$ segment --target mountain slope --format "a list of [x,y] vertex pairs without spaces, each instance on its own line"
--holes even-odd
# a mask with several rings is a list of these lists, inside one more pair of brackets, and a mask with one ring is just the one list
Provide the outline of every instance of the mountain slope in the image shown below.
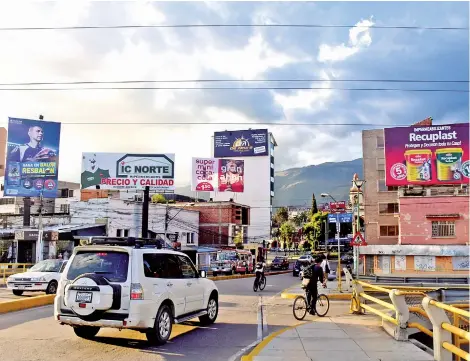
[[[284,170],[275,173],[275,189],[274,206],[311,206],[311,201],[312,193],[314,193],[317,199],[317,203],[329,202],[331,199],[321,198],[320,193],[329,193],[337,200],[347,200],[352,179],[354,173],[358,173],[361,178],[363,173],[362,164],[362,158],[350,161],[321,163],[322,164]],[[195,192],[191,192],[190,186],[176,188],[175,193],[193,197],[195,196]],[[202,192],[198,194],[200,198],[208,199],[209,196]]]

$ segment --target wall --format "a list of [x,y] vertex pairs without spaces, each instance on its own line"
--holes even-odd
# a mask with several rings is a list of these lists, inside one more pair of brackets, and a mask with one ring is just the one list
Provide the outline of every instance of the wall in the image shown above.
[[[129,230],[129,236],[141,237],[141,226],[142,206],[142,202],[134,202],[124,201],[117,199],[92,199],[86,202],[73,202],[70,209],[74,224],[92,224],[106,221],[109,236],[116,236],[119,230]],[[190,247],[197,247],[198,243],[199,223],[199,212],[180,209],[158,204],[149,204],[149,230],[158,233],[164,233],[165,217],[166,212],[168,216],[168,222],[167,233],[179,233],[178,241],[180,241],[183,249]],[[194,244],[189,246],[183,236],[183,233],[193,233]]]
[[[400,197],[400,236],[401,244],[434,244],[438,245],[449,244],[468,244],[470,239],[469,228],[469,196],[437,196],[435,197]],[[455,221],[455,237],[449,238],[432,238],[432,227],[431,223],[434,219],[425,217],[428,215],[436,215],[438,214],[442,215],[457,214],[461,216],[457,219],[451,219]]]
[[[405,269],[396,269],[395,266],[396,266],[395,261],[396,256],[390,256],[391,263],[390,273],[398,276],[401,275],[460,275],[468,275],[469,269],[456,270],[453,266],[453,257],[449,256],[435,256],[435,268],[427,270],[415,269],[415,258],[420,256],[405,256]],[[375,256],[375,263],[374,261],[375,269],[375,274],[381,275],[382,274],[388,274],[384,270],[380,268],[378,258],[379,256]]]
[[271,161],[269,156],[258,157],[236,158],[233,159],[243,159],[245,163],[245,184],[244,193],[231,193],[211,192],[211,197],[215,201],[228,201],[232,197],[234,202],[250,206],[250,224],[248,227],[248,236],[251,241],[257,242],[270,238],[271,216],[271,178],[270,174],[271,166]]
[[379,203],[398,203],[398,194],[397,190],[389,191],[379,191],[379,181],[384,178],[385,163],[384,148],[379,146],[377,141],[378,137],[383,139],[384,133],[382,129],[377,130],[366,130],[362,132],[363,156],[363,172],[365,181],[364,190],[365,237],[368,244],[388,245],[398,243],[398,236],[394,237],[380,237],[380,225],[398,225],[398,219],[393,215],[379,215]]

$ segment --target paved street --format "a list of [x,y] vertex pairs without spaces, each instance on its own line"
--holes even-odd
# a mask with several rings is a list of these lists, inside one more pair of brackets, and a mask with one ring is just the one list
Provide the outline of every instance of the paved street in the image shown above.
[[[175,337],[166,345],[160,348],[148,347],[143,334],[130,331],[102,330],[95,341],[87,341],[76,337],[71,327],[61,326],[52,319],[52,306],[38,308],[0,316],[0,349],[3,354],[9,354],[8,361],[31,361],[35,360],[62,361],[66,358],[71,361],[75,360],[100,361],[111,359],[115,361],[126,360],[174,360],[191,359],[191,361],[227,361],[239,351],[257,340],[257,306],[260,294],[267,307],[268,332],[274,332],[284,327],[298,324],[292,314],[292,300],[281,299],[280,295],[283,290],[298,283],[298,279],[288,274],[268,277],[267,285],[264,291],[255,294],[252,290],[253,278],[216,282],[221,294],[220,301],[220,312],[216,324],[208,328],[199,328],[197,321],[174,327]],[[329,315],[346,315],[349,310],[347,302],[335,302],[331,305]]]

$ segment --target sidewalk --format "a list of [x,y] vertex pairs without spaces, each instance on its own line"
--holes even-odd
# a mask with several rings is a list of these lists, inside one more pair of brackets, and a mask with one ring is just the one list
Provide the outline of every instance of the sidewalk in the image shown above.
[[314,322],[308,323],[282,330],[267,337],[248,355],[242,357],[241,361],[330,361],[334,360],[349,361],[432,361],[434,357],[407,341],[403,342],[396,341],[385,332],[380,325],[380,321],[372,316],[362,316],[352,315],[350,316],[317,318]]
[[[332,300],[350,300],[352,296],[352,288],[349,290],[347,289],[346,282],[342,281],[342,292],[340,293],[338,289],[338,281],[327,281],[327,288],[319,288],[319,293],[325,294]],[[281,293],[281,297],[285,299],[294,299],[300,295],[305,295],[305,291],[301,287],[301,283],[299,279],[299,284],[293,287],[289,288],[285,290]]]

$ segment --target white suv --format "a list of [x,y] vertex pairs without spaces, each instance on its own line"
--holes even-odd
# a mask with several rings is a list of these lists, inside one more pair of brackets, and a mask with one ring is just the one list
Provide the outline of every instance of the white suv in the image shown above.
[[85,338],[93,338],[102,327],[136,330],[145,333],[149,342],[156,345],[164,344],[170,337],[173,323],[180,323],[198,317],[203,326],[214,323],[218,314],[218,290],[214,282],[207,279],[204,271],[198,272],[189,257],[183,253],[161,248],[161,243],[156,240],[129,238],[93,237],[90,245],[76,247],[60,279],[57,293],[54,303],[54,315],[56,320],[63,324],[72,326],[77,336]]

